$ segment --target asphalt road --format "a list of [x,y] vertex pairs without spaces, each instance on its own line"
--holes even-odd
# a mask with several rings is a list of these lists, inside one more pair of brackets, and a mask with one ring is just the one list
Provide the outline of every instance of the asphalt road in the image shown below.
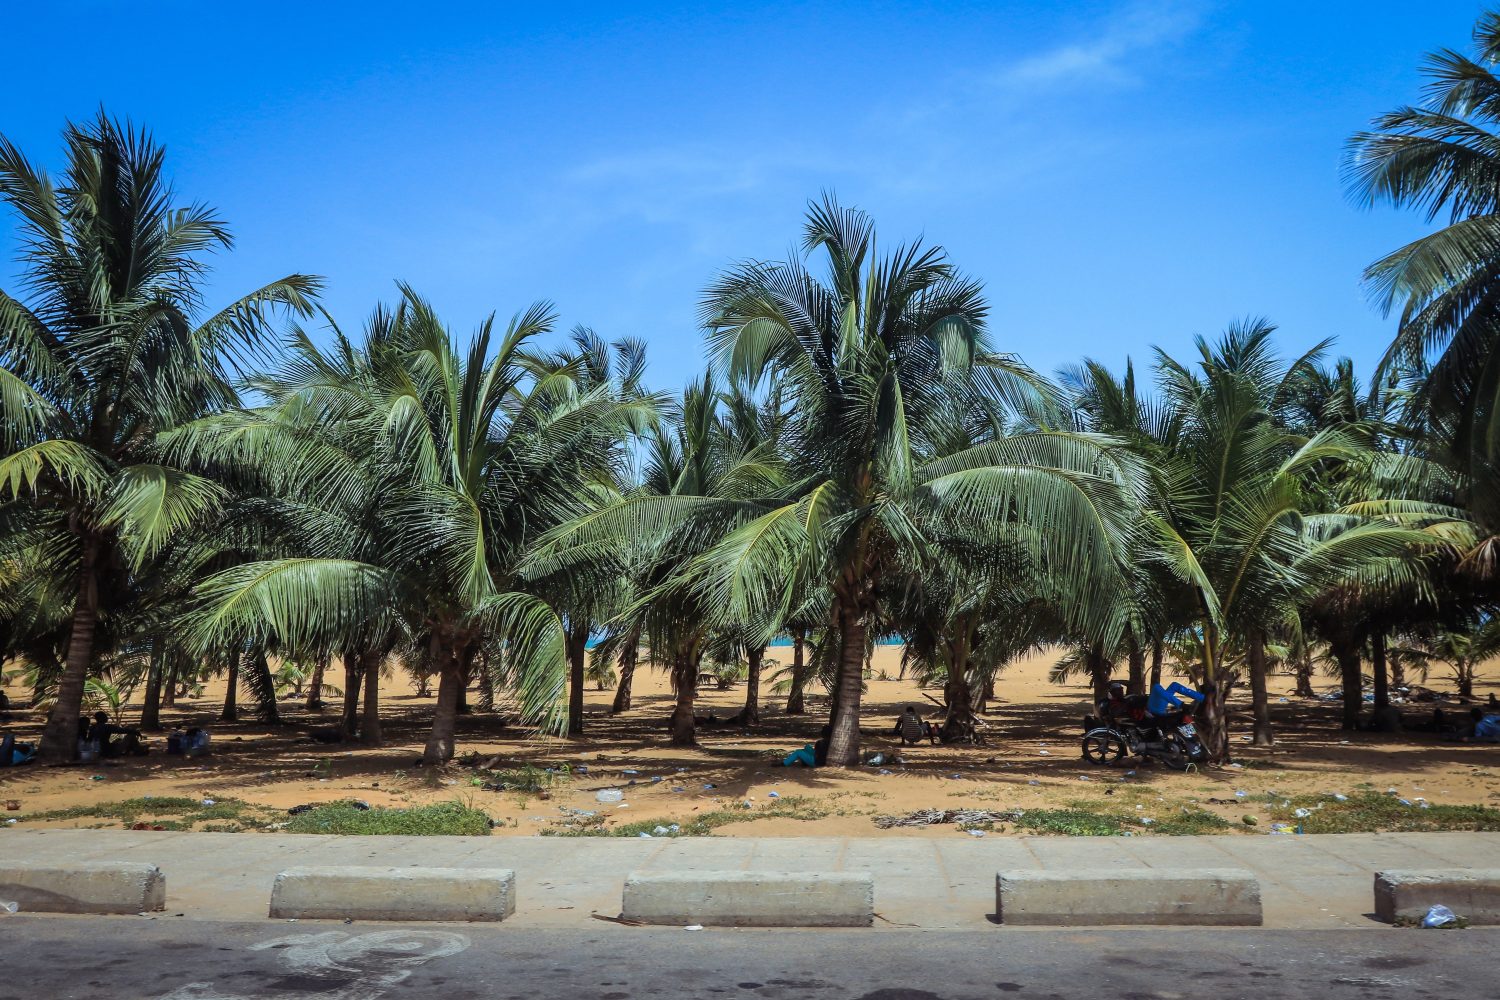
[[0,1000],[121,1000],[374,1000],[379,997],[454,1000],[631,1000],[654,997],[755,1000],[1221,1000],[1275,998],[1431,1000],[1500,998],[1499,930],[1432,931],[1381,929],[1350,931],[1186,930],[1077,931],[994,928],[991,932],[725,931],[600,926],[588,932],[439,924],[401,926],[315,922],[220,922],[18,915],[0,918]]

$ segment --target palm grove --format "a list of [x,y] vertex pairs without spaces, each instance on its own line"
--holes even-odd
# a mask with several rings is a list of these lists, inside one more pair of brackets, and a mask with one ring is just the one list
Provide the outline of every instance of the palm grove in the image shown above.
[[1416,208],[1445,225],[1371,265],[1364,278],[1397,323],[1380,369],[1364,380],[1324,342],[1284,359],[1263,320],[1236,322],[1184,360],[1159,353],[1120,372],[1091,359],[1048,380],[995,344],[982,286],[933,245],[878,246],[872,220],[827,196],[809,206],[798,255],[736,266],[711,281],[701,299],[707,370],[676,396],[645,386],[645,345],[578,329],[549,349],[555,314],[541,304],[459,335],[410,287],[348,330],[318,307],[319,279],[288,274],[210,313],[201,294],[210,255],[231,248],[229,229],[208,207],[179,204],[149,135],[103,115],[65,130],[66,169],[55,178],[0,140],[0,189],[18,221],[19,286],[0,296],[0,640],[48,710],[43,756],[68,761],[85,692],[141,684],[146,728],[186,684],[227,670],[230,717],[242,685],[266,721],[277,721],[275,664],[306,664],[310,703],[340,679],[345,735],[379,744],[381,674],[393,657],[438,685],[426,761],[452,758],[461,714],[504,704],[543,732],[581,733],[585,679],[618,666],[615,711],[626,711],[637,666],[667,670],[677,697],[662,738],[693,744],[697,686],[714,665],[741,664],[747,679],[742,723],[758,721],[768,643],[790,635],[794,658],[779,676],[789,714],[825,694],[834,766],[859,762],[862,682],[873,643],[892,634],[905,642],[905,669],[943,690],[946,739],[966,739],[1008,662],[1039,647],[1063,649],[1058,676],[1082,671],[1098,689],[1117,674],[1141,691],[1170,664],[1213,692],[1204,721],[1217,759],[1229,756],[1229,710],[1248,705],[1254,741],[1272,742],[1267,674],[1290,672],[1303,692],[1320,669],[1340,678],[1345,727],[1361,725],[1368,680],[1378,715],[1405,671],[1447,663],[1467,695],[1474,664],[1500,647],[1495,618],[1500,476],[1500,159],[1490,126],[1500,105],[1500,15],[1478,23],[1474,57],[1446,50],[1429,57],[1426,99],[1381,117],[1348,145],[1347,185],[1358,202]]

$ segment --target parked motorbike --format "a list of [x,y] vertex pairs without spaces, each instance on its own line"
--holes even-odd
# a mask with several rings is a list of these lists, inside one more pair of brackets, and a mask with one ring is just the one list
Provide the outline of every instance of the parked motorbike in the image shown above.
[[1092,716],[1085,719],[1082,746],[1084,759],[1094,764],[1113,766],[1129,755],[1159,760],[1173,769],[1185,770],[1191,765],[1200,764],[1207,760],[1207,750],[1199,737],[1192,716],[1183,711],[1160,717],[1148,716],[1144,719],[1102,719]]

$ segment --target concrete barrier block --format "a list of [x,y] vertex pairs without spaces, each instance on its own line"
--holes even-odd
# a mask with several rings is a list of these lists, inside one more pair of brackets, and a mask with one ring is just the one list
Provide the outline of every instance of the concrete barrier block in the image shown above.
[[1233,869],[1142,869],[1106,873],[1034,870],[1003,871],[997,874],[997,913],[1002,924],[1083,926],[1102,925],[1210,925],[1259,926],[1263,920],[1258,880],[1248,871]]
[[1374,877],[1374,900],[1376,916],[1387,923],[1400,919],[1420,919],[1433,904],[1442,904],[1474,925],[1500,925],[1500,869],[1448,869],[1444,870],[1396,870],[1377,872]]
[[650,924],[698,924],[715,926],[822,927],[871,926],[874,914],[873,878],[869,872],[793,872],[701,871],[682,873],[633,873],[624,884],[622,917]]
[[269,914],[272,918],[305,918],[427,921],[501,921],[515,912],[515,878],[512,870],[414,867],[314,866],[285,870],[276,876],[272,889]]
[[20,912],[49,912],[87,914],[129,914],[163,910],[165,906],[165,877],[157,866],[144,863],[79,861],[66,864],[9,861],[0,863],[0,900],[18,902]]

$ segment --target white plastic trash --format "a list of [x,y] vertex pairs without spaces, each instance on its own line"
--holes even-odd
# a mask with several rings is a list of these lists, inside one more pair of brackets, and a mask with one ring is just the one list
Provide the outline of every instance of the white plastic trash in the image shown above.
[[19,911],[19,906],[18,902],[12,901],[0,901],[0,912],[13,914]]
[[596,800],[601,803],[615,803],[622,802],[624,798],[624,792],[619,789],[604,789],[596,792]]
[[1442,904],[1434,904],[1427,912],[1422,921],[1422,928],[1440,928],[1449,926],[1457,923],[1458,917],[1452,910]]

